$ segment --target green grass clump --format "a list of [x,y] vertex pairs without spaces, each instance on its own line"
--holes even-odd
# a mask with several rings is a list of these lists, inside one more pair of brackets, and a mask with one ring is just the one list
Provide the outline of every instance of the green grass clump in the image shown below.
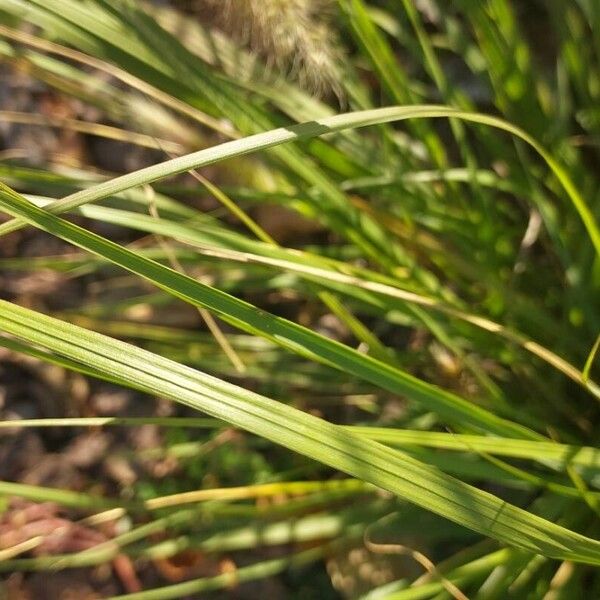
[[[600,9],[592,2],[533,3],[504,0],[443,2],[290,1],[278,14],[275,0],[261,13],[254,1],[192,3],[187,14],[152,2],[0,0],[0,60],[42,82],[64,101],[92,108],[103,122],[2,111],[6,123],[66,130],[142,151],[140,168],[109,173],[85,157],[74,167],[55,157],[34,164],[9,147],[0,159],[0,210],[10,218],[0,225],[0,237],[31,227],[74,248],[67,254],[0,258],[0,270],[28,272],[53,270],[85,290],[73,305],[37,312],[16,297],[0,300],[0,347],[137,393],[140,403],[158,397],[175,402],[174,416],[88,416],[22,421],[21,427],[159,426],[162,444],[139,453],[138,460],[176,460],[177,474],[142,478],[110,495],[0,481],[0,496],[55,502],[83,516],[86,528],[113,521],[129,524],[125,530],[79,553],[36,552],[45,540],[35,537],[0,549],[0,572],[51,570],[100,565],[125,557],[135,572],[189,555],[231,556],[238,567],[198,578],[190,568],[183,581],[119,596],[125,598],[177,598],[288,573],[291,592],[320,598],[331,592],[321,566],[327,563],[332,587],[351,598],[590,598],[600,594],[598,530],[600,471],[597,349],[600,329],[600,194],[597,174],[600,163]],[[354,550],[372,577],[348,579],[335,570]],[[189,309],[193,327],[160,318]],[[380,577],[374,564],[386,556],[392,565]],[[316,576],[310,584],[294,575],[300,568]],[[95,297],[89,290],[100,282],[109,293]],[[326,19],[315,8],[327,5]]]

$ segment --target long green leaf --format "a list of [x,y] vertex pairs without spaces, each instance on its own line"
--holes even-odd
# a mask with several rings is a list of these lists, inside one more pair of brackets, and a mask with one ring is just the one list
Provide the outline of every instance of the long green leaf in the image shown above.
[[478,436],[428,431],[417,431],[388,428],[360,426],[349,427],[353,432],[392,446],[404,447],[409,446],[420,446],[468,452],[479,452],[502,456],[531,459],[544,463],[552,463],[558,466],[575,465],[588,467],[600,471],[600,449],[582,446],[573,446],[552,442],[522,440],[485,436]]
[[470,427],[511,437],[542,438],[529,429],[501,418],[488,411],[457,396],[434,386],[301,326],[258,309],[252,305],[152,261],[36,207],[11,189],[0,183],[0,208],[11,214],[25,219],[38,227],[108,260],[152,282],[159,287],[191,304],[212,310],[224,320],[241,329],[261,336],[305,357],[330,365],[395,393],[405,395],[433,410],[459,427]]
[[316,417],[149,352],[4,301],[0,301],[0,330],[31,343],[132,383],[136,388],[159,394],[223,420],[325,464],[390,491],[429,510],[474,530],[509,544],[551,557],[600,564],[600,543],[538,517],[451,477],[402,453],[361,437]]
[[[575,446],[552,442],[535,441],[487,436],[479,436],[430,431],[412,430],[367,426],[344,426],[348,431],[393,447],[425,447],[466,452],[479,452],[494,455],[533,460],[560,468],[570,465],[589,468],[594,472],[600,472],[600,450],[589,446]],[[81,427],[106,426],[139,426],[147,424],[154,424],[163,427],[192,428],[210,429],[223,427],[223,423],[215,419],[180,417],[68,417],[64,418],[20,419],[0,421],[0,429],[20,428]],[[35,357],[72,369],[84,369],[78,363],[64,359],[59,363],[55,355],[39,352]],[[12,339],[0,337],[0,344],[17,352],[22,352],[31,355],[31,348]],[[85,372],[92,376],[101,378],[104,374],[90,369]]]
[[[466,112],[446,106],[426,105],[396,106],[336,115],[301,124],[278,128],[268,132],[253,135],[199,151],[130,173],[68,196],[50,205],[49,210],[58,213],[66,211],[86,203],[96,201],[110,195],[172,175],[218,162],[225,159],[275,147],[287,142],[313,138],[329,133],[383,123],[419,118],[444,118],[453,117],[461,120],[482,124],[506,131],[528,143],[544,160],[562,185],[580,216],[587,230],[596,252],[600,254],[600,230],[590,209],[563,167],[534,139],[521,129],[501,119],[483,114]],[[24,226],[23,222],[16,221],[0,225],[0,235],[19,229]]]

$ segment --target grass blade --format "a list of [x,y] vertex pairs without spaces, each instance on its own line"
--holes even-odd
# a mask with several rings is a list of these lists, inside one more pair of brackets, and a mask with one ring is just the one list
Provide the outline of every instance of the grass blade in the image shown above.
[[173,295],[193,305],[209,309],[234,326],[251,333],[259,335],[303,356],[335,367],[395,393],[405,395],[429,408],[460,427],[470,427],[512,437],[540,438],[533,431],[504,419],[455,395],[434,386],[301,326],[258,309],[252,305],[152,261],[36,207],[14,191],[0,183],[0,207],[14,216],[23,217],[36,226],[93,253],[104,257],[128,270],[141,276]]
[[[481,124],[503,130],[526,142],[540,155],[560,182],[583,221],[596,252],[600,255],[600,230],[590,209],[565,170],[539,143],[521,129],[501,119],[483,114],[467,112],[449,107],[432,105],[415,105],[411,106],[395,106],[336,115],[305,123],[279,128],[225,143],[215,147],[202,150],[133,172],[76,193],[57,201],[47,208],[52,212],[60,213],[114,194],[170,176],[218,162],[222,160],[272,148],[288,142],[312,138],[329,133],[371,125],[418,118],[445,118],[452,117],[469,122]],[[23,228],[24,224],[18,220],[0,225],[0,235]]]
[[353,476],[393,492],[399,496],[474,530],[512,545],[551,557],[600,564],[600,543],[552,523],[507,503],[488,493],[478,490],[404,454],[363,438],[328,422],[146,351],[4,301],[0,301],[0,329],[4,332],[125,380],[132,381],[136,388],[149,390],[228,422]]

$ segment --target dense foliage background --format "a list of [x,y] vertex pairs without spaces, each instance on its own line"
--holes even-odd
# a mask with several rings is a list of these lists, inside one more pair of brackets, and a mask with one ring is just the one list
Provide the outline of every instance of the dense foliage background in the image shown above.
[[162,2],[114,0],[0,0],[0,490],[0,588],[7,598],[391,598],[571,599],[600,597],[599,489],[600,485],[598,351],[600,324],[600,5],[596,1],[438,0],[205,0]]

